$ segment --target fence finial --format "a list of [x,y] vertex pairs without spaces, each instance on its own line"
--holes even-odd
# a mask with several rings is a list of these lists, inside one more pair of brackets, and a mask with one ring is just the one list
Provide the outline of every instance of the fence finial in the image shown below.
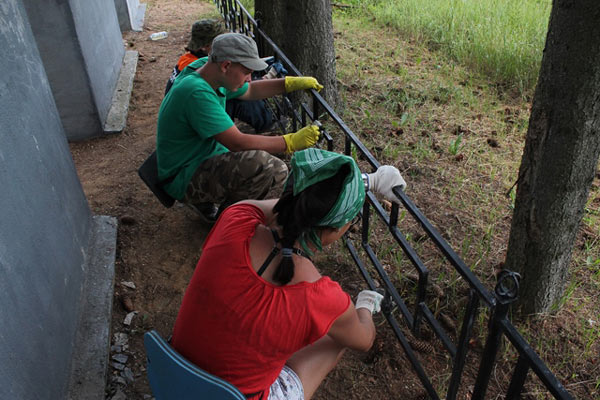
[[499,274],[497,278],[498,281],[495,287],[495,292],[497,296],[499,301],[504,304],[512,303],[518,298],[519,286],[520,281],[521,277],[519,273],[508,270],[502,270]]

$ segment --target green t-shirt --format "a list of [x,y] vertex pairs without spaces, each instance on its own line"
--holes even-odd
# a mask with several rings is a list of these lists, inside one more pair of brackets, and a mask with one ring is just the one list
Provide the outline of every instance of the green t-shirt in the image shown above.
[[176,79],[171,89],[162,101],[158,115],[156,147],[159,179],[163,180],[176,174],[176,179],[163,187],[175,199],[181,200],[184,196],[188,185],[194,173],[200,164],[207,159],[230,151],[212,137],[232,127],[234,123],[225,111],[225,103],[227,99],[232,99],[243,95],[248,89],[248,83],[236,91],[230,91],[222,87],[218,89],[218,94],[195,70],[207,63],[207,56],[195,61],[187,66]]

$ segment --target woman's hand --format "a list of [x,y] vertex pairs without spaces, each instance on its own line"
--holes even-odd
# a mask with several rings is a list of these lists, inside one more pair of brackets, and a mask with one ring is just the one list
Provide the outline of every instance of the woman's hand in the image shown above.
[[364,308],[370,311],[372,315],[378,313],[381,309],[381,303],[384,296],[379,293],[375,291],[369,290],[362,290],[357,297],[355,308],[357,309]]
[[404,192],[407,185],[405,181],[396,167],[389,165],[385,165],[379,167],[375,173],[365,174],[367,178],[367,189],[382,195],[388,200],[394,202],[398,202],[398,199],[391,189],[399,185]]

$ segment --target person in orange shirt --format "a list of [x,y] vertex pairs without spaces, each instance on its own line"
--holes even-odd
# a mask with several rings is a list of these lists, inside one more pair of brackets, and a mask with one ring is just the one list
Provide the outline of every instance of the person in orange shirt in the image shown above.
[[176,78],[183,69],[192,62],[199,58],[206,57],[210,52],[212,40],[220,34],[227,32],[224,26],[219,20],[209,19],[204,19],[195,22],[192,26],[191,37],[189,43],[185,48],[186,52],[179,59],[172,72],[166,85],[165,94],[169,91]]

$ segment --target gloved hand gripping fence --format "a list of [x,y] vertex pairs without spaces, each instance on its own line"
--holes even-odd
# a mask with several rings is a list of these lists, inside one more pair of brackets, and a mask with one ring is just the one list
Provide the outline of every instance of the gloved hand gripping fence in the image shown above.
[[400,186],[403,191],[406,187],[406,183],[397,168],[389,165],[385,165],[379,167],[375,173],[365,174],[363,172],[363,179],[366,185],[366,189],[381,194],[388,200],[394,202],[399,202],[392,190],[395,186]]
[[286,152],[289,154],[299,150],[303,150],[316,144],[319,138],[320,133],[318,125],[313,124],[305,127],[293,133],[283,135],[286,145]]
[[299,90],[314,89],[320,91],[323,87],[317,80],[316,78],[312,77],[305,77],[289,76],[285,76],[285,90],[287,93]]
[[373,315],[381,310],[381,303],[384,297],[383,295],[375,291],[369,290],[363,290],[358,294],[355,307],[356,309],[363,308],[368,309]]

